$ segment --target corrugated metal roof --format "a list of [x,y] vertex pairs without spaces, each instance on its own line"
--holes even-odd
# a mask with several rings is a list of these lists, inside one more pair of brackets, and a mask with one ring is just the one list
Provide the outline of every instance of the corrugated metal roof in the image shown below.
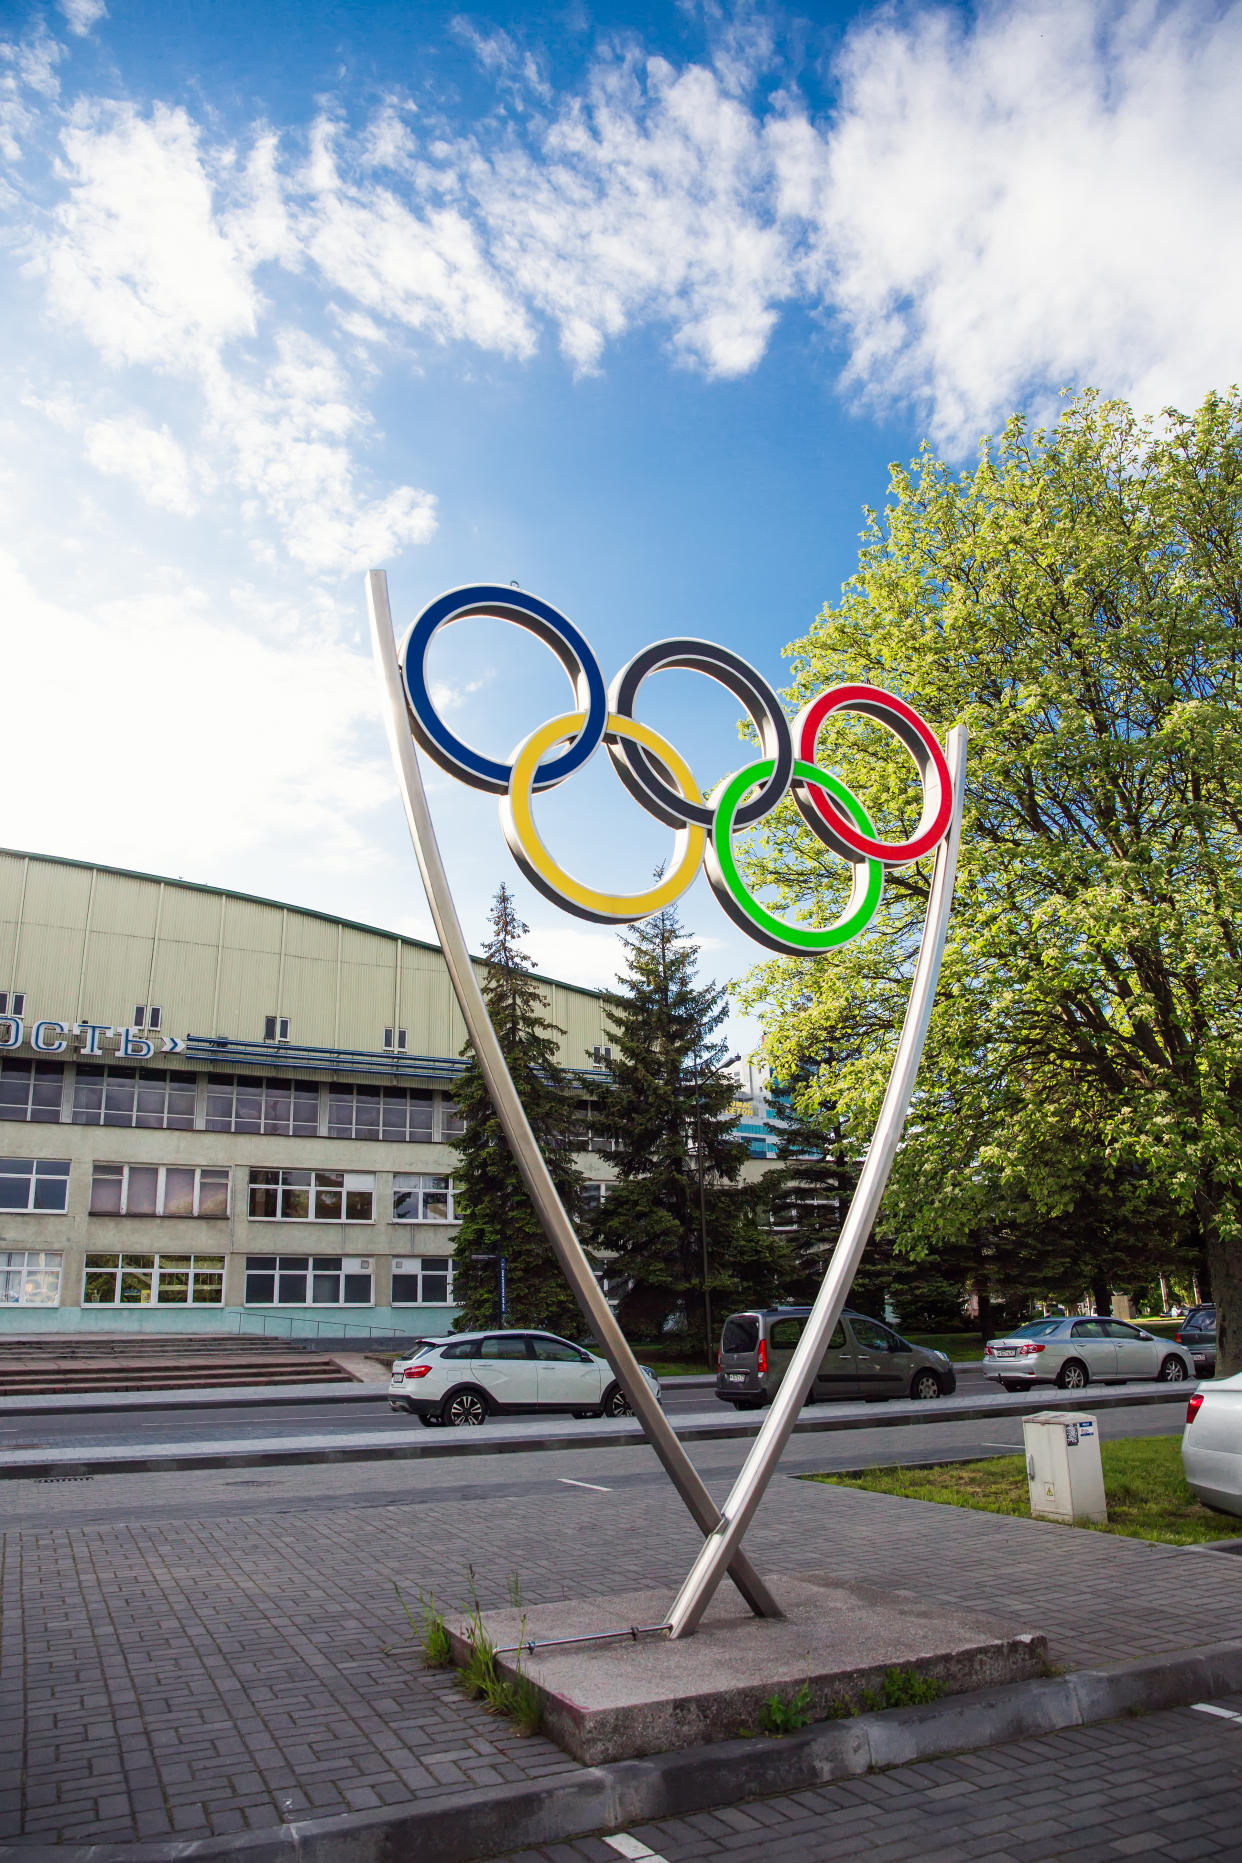
[[[144,881],[295,913],[333,925],[339,925],[407,946],[441,955],[437,944],[295,903],[247,893],[213,884],[188,881],[176,876],[163,875],[0,845],[0,855],[127,879]],[[577,994],[598,999],[603,992],[552,977],[541,971],[535,973],[540,981]],[[476,955],[475,962],[484,961]]]

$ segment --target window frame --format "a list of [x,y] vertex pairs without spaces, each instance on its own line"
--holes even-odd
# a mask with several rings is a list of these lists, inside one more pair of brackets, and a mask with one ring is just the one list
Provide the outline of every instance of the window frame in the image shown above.
[[[243,1305],[247,1307],[375,1307],[375,1256],[313,1255],[253,1255],[245,1255]],[[366,1298],[346,1296],[346,1283],[365,1281],[367,1287]],[[252,1283],[271,1278],[272,1294],[270,1300],[252,1291]],[[322,1284],[333,1277],[336,1281],[336,1298],[322,1298]],[[297,1298],[287,1290],[290,1281],[302,1281],[302,1297]]]
[[[435,1255],[399,1257],[392,1258],[392,1285],[390,1300],[391,1306],[454,1306],[454,1259],[451,1251]],[[427,1263],[445,1263],[443,1270],[438,1266],[430,1271],[438,1282],[443,1274],[445,1285],[444,1296],[427,1294],[423,1279],[429,1271]],[[404,1282],[417,1281],[417,1296],[397,1292],[398,1280]]]
[[[296,1080],[264,1075],[212,1074],[206,1076],[203,1130],[236,1134],[290,1137],[320,1137],[321,1107],[320,1084],[316,1081]],[[254,1114],[238,1111],[239,1099],[254,1102]],[[283,1100],[288,1102],[287,1114],[278,1118],[276,1111]],[[227,1116],[222,1109],[226,1092],[229,1109]],[[313,1100],[313,1123],[308,1115]]]
[[[23,1174],[11,1167],[28,1166],[26,1205],[0,1202],[0,1214],[5,1216],[23,1214],[48,1215],[64,1215],[67,1210],[72,1161],[67,1159],[57,1159],[2,1157],[0,1161],[0,1179],[18,1182]],[[63,1199],[58,1205],[42,1204],[35,1201],[39,1183],[50,1184],[60,1183],[63,1187]]]
[[[0,1308],[17,1307],[60,1307],[64,1278],[64,1250],[12,1249],[0,1248],[0,1289]],[[25,1297],[30,1275],[55,1275],[55,1297],[51,1299],[29,1299]],[[6,1285],[8,1277],[17,1275],[17,1295],[9,1299]],[[32,1258],[37,1258],[39,1266],[31,1267]],[[16,1257],[21,1257],[21,1266],[17,1265]],[[54,1259],[55,1267],[46,1265]]]
[[[450,1173],[417,1172],[393,1172],[391,1191],[391,1223],[405,1225],[447,1224],[460,1221],[455,1212],[454,1180]],[[419,1213],[413,1216],[398,1214],[397,1201],[399,1193],[406,1195],[417,1195]],[[447,1214],[441,1215],[425,1215],[425,1200],[429,1195],[444,1196]]]
[[[149,1306],[191,1308],[207,1306],[223,1307],[227,1257],[225,1253],[154,1249],[150,1250],[88,1250],[83,1265],[81,1307],[121,1308]],[[88,1284],[91,1276],[100,1277],[110,1273],[114,1275],[112,1300],[88,1299]],[[186,1299],[178,1300],[160,1297],[165,1275],[170,1280],[186,1275]],[[128,1274],[136,1284],[147,1278],[148,1300],[121,1298],[124,1279]],[[218,1289],[218,1298],[206,1299],[199,1297],[199,1275],[205,1290],[210,1285]]]
[[[249,1166],[247,1186],[247,1215],[250,1222],[368,1225],[375,1224],[376,1173],[308,1167]],[[256,1212],[255,1191],[277,1193],[275,1213]],[[370,1196],[370,1214],[366,1216],[348,1215],[350,1197]],[[306,1194],[307,1214],[285,1214],[286,1193],[295,1201],[302,1192]],[[329,1200],[338,1194],[340,1201],[339,1213],[318,1214],[320,1197]],[[320,1179],[340,1181],[320,1183]]]
[[[126,1130],[193,1130],[195,1126],[198,1074],[160,1068],[127,1068],[79,1062],[76,1069],[70,1124]],[[117,1088],[132,1087],[132,1100],[128,1109],[108,1104],[110,1092]],[[140,1095],[152,1096],[161,1091],[163,1102],[161,1113],[140,1105]],[[190,1103],[170,1112],[170,1100],[175,1091]],[[88,1096],[98,1092],[99,1106],[92,1107],[85,1103]],[[121,1116],[127,1109],[128,1117]]]
[[[25,1111],[18,1111],[18,1100],[6,1098],[0,1102],[0,1123],[60,1124],[64,1092],[65,1064],[56,1060],[28,1059],[0,1054],[0,1084],[24,1081],[26,1085]],[[41,1083],[49,1087],[55,1081],[55,1101],[48,1097],[44,1105],[36,1105],[36,1088]]]
[[[132,1219],[156,1217],[172,1221],[189,1220],[226,1220],[231,1212],[232,1174],[229,1166],[156,1165],[134,1162],[93,1160],[91,1192],[88,1215]],[[169,1211],[165,1208],[168,1171],[191,1171],[195,1174],[191,1211]],[[155,1207],[150,1210],[130,1211],[128,1207],[131,1173],[135,1170],[155,1170],[157,1174]],[[119,1206],[116,1210],[95,1208],[95,1185],[97,1181],[113,1181],[112,1174],[119,1171],[121,1175],[121,1192]],[[212,1182],[224,1179],[225,1207],[223,1211],[202,1211],[201,1206],[204,1173]]]

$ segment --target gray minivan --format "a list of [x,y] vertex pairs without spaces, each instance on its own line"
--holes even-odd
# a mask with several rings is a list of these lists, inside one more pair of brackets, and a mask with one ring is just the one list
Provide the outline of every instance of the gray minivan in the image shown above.
[[[914,1346],[883,1323],[846,1308],[833,1332],[807,1401],[825,1401],[833,1398],[875,1400],[897,1397],[931,1399],[952,1393],[957,1385],[952,1363],[945,1354]],[[810,1307],[782,1307],[731,1314],[723,1325],[715,1395],[738,1409],[755,1409],[770,1403],[783,1378],[811,1311]]]

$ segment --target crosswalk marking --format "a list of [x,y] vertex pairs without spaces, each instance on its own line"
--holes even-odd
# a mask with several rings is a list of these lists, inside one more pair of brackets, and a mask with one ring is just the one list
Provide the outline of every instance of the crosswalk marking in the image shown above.
[[1200,1702],[1191,1704],[1192,1708],[1198,1711],[1210,1714],[1236,1722],[1242,1723],[1242,1713],[1211,1703]]
[[635,1838],[624,1833],[604,1837],[603,1841],[632,1863],[665,1863],[665,1859]]

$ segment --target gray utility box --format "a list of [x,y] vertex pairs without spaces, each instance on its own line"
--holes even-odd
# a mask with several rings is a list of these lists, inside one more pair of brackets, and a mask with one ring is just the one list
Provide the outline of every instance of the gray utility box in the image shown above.
[[1076,1521],[1107,1522],[1107,1510],[1096,1417],[1088,1414],[1046,1412],[1023,1419],[1031,1515],[1070,1524]]

